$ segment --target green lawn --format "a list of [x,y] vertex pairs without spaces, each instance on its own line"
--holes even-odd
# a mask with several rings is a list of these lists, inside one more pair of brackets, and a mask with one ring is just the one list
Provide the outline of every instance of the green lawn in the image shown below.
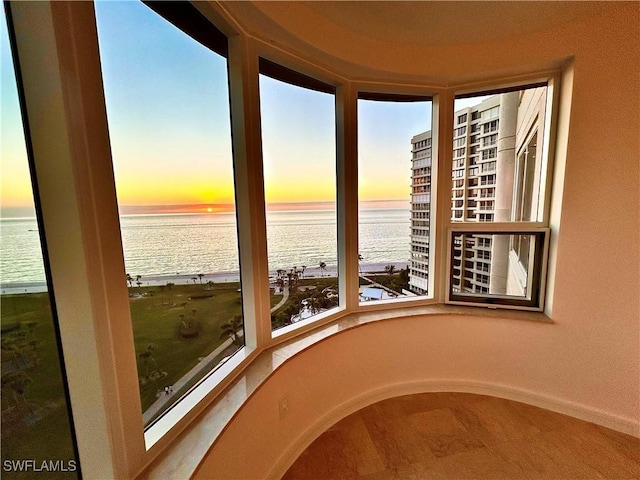
[[[241,313],[241,295],[238,291],[240,283],[220,283],[213,286],[211,290],[206,290],[204,285],[175,285],[169,291],[166,287],[161,294],[159,287],[146,287],[129,289],[135,296],[131,298],[131,312],[133,327],[135,348],[138,355],[146,350],[148,345],[154,344],[153,358],[159,370],[167,373],[167,376],[140,387],[143,411],[155,401],[157,392],[167,385],[172,385],[197,364],[200,358],[207,356],[229,337],[221,338],[221,325],[231,320],[234,316]],[[183,338],[180,334],[179,328],[182,321],[180,315],[184,315],[185,320],[193,319],[201,324],[200,334],[193,338]],[[138,373],[144,377],[146,368],[143,360],[138,356]],[[213,294],[211,298],[197,298],[193,296]]]
[[[9,295],[0,296],[2,335],[5,342],[21,330],[12,328],[23,324],[22,332],[26,331],[24,325],[34,322],[32,337],[36,344],[38,362],[33,367],[22,371],[30,379],[25,392],[25,397],[30,406],[36,411],[46,408],[47,414],[43,418],[27,427],[21,427],[18,431],[3,427],[2,446],[2,461],[22,459],[33,459],[39,462],[46,460],[71,460],[75,458],[72,443],[67,411],[65,407],[63,386],[48,295],[44,293]],[[21,479],[36,478],[76,478],[76,473],[3,472],[3,478],[17,478]],[[2,407],[3,411],[14,403],[13,392],[7,388],[2,390]],[[3,364],[15,357],[14,353],[3,348],[2,353]]]
[[[202,285],[176,285],[171,288],[147,287],[130,289],[132,296],[130,301],[136,354],[144,352],[149,344],[154,344],[153,357],[158,370],[166,372],[166,376],[140,387],[143,410],[155,401],[157,391],[174,383],[198,363],[199,359],[207,355],[229,337],[221,338],[221,325],[241,313],[241,296],[238,283],[220,283],[208,290]],[[47,416],[30,426],[2,437],[2,460],[23,458],[44,459],[73,459],[73,452],[68,425],[68,418],[64,403],[64,395],[48,295],[44,293],[1,295],[0,302],[3,337],[8,338],[26,330],[25,326],[33,322],[32,335],[37,347],[38,364],[22,372],[30,378],[24,396],[28,404],[47,409]],[[199,336],[184,339],[180,333],[181,314],[185,320],[193,320],[201,326]],[[7,387],[2,393],[2,410],[12,405],[15,397]],[[2,359],[5,363],[15,357],[15,352],[3,348]],[[145,374],[145,361],[138,356],[138,367],[141,377]],[[208,298],[195,298],[199,295],[214,295]],[[7,478],[15,474],[4,472]],[[223,355],[233,353],[227,350]],[[30,478],[26,476],[14,478]]]
[[[140,387],[143,411],[155,401],[157,392],[179,380],[204,357],[217,348],[227,337],[221,338],[221,326],[241,313],[241,296],[239,283],[221,283],[211,286],[196,284],[167,287],[134,287],[129,289],[132,321],[139,376],[145,377],[148,363],[151,370],[157,369],[167,374]],[[10,338],[18,332],[27,332],[27,326],[32,325],[29,339],[34,341],[37,348],[37,365],[23,371],[30,379],[24,395],[28,403],[47,410],[46,416],[30,426],[2,438],[2,460],[29,458],[40,460],[56,459],[67,460],[74,458],[64,399],[64,394],[48,294],[43,293],[0,296],[1,305],[3,337]],[[325,277],[317,279],[300,279],[300,286],[314,286],[321,290],[330,285],[336,286],[336,278]],[[191,338],[184,338],[180,331],[182,321],[191,320],[201,326],[199,334]],[[2,410],[14,403],[13,393],[7,388],[2,393]],[[139,354],[145,352],[149,345],[153,345],[152,360],[146,362]],[[2,362],[10,361],[14,356],[14,352],[2,349]],[[24,476],[3,472],[7,478],[30,478],[28,474]],[[272,307],[283,298],[272,294],[270,300]],[[233,349],[229,349],[219,356],[229,355]]]

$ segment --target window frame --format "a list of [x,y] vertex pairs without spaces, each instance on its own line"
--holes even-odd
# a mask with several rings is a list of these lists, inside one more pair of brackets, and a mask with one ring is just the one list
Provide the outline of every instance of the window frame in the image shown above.
[[[438,147],[438,142],[434,135],[438,130],[434,126],[440,120],[436,106],[440,98],[437,90],[429,87],[420,89],[416,88],[405,89],[401,88],[391,89],[365,83],[359,83],[356,87],[356,112],[358,100],[393,102],[431,102],[431,116],[430,121],[432,134],[427,146],[426,142],[421,148],[431,148],[430,195],[431,199],[429,214],[429,260],[428,293],[424,295],[408,296],[399,298],[361,302],[357,301],[359,311],[366,311],[404,306],[427,305],[435,303],[438,297],[435,291],[437,283],[433,278],[433,272],[437,263],[435,254],[438,243],[436,239],[436,229],[434,201],[438,191],[438,162],[440,157]],[[357,216],[355,220],[356,228],[356,255],[359,255],[359,205],[360,199],[357,195]],[[358,182],[359,155],[355,156],[354,162],[356,166],[355,182],[357,186]],[[408,153],[407,157],[409,161],[407,168],[412,171],[413,160],[418,158]],[[413,236],[413,218],[410,217],[409,238]],[[410,269],[413,262],[411,249],[407,252],[409,256],[408,267]],[[355,143],[359,141],[358,132],[356,131]],[[407,137],[407,145],[410,144],[411,137]],[[427,183],[418,185],[419,189]],[[410,195],[414,194],[412,186]],[[424,132],[416,132],[417,135]]]
[[[151,419],[143,428],[147,451],[163,436],[170,427],[176,424],[192,410],[198,402],[204,398],[213,386],[220,384],[229,373],[240,364],[251,351],[253,345],[245,342],[255,340],[246,334],[244,308],[247,303],[242,292],[240,297],[242,307],[241,309],[243,337],[243,344],[227,360],[223,360],[210,370],[196,374],[193,378],[198,378],[193,385]],[[140,0],[141,4],[168,24],[206,49],[225,59],[227,83],[230,85],[229,40],[224,33],[190,2],[169,2],[153,0]],[[236,171],[235,150],[233,144],[231,155],[236,231],[239,227],[237,190],[236,183],[239,179]],[[239,268],[241,272],[243,255],[238,232],[236,247]],[[231,111],[231,92],[229,91],[227,99]],[[242,291],[243,277],[239,274],[240,290]],[[229,118],[230,134],[232,129],[232,119]],[[110,122],[107,117],[107,127]],[[125,250],[122,244],[123,256]],[[230,364],[223,368],[226,363]]]
[[[447,284],[445,292],[445,303],[457,305],[537,311],[543,311],[545,307],[547,276],[551,230],[549,225],[554,164],[557,117],[558,113],[560,72],[549,72],[543,76],[527,78],[508,84],[486,84],[476,88],[472,87],[460,92],[455,98],[466,98],[525,90],[545,86],[547,90],[544,102],[544,119],[536,118],[531,126],[524,135],[522,147],[515,152],[514,171],[518,166],[518,157],[534,136],[538,136],[538,149],[542,141],[540,187],[537,207],[543,211],[538,221],[470,222],[463,218],[455,222],[449,221],[447,227],[448,236],[447,265]],[[497,233],[527,234],[543,235],[543,240],[537,242],[534,263],[536,270],[531,278],[537,283],[532,286],[537,295],[530,301],[524,301],[511,297],[486,294],[461,295],[453,292],[453,235],[463,233]],[[543,133],[539,135],[540,121],[543,126]],[[511,255],[511,241],[508,254]],[[496,158],[486,159],[493,162]],[[496,177],[497,169],[492,175]],[[482,179],[479,186],[483,186]],[[514,194],[512,205],[515,200]]]
[[[281,59],[275,60],[271,59],[268,52],[264,54],[258,52],[257,57],[258,61],[258,87],[260,82],[259,76],[262,75],[291,86],[332,95],[334,99],[334,126],[336,126],[336,149],[335,164],[336,178],[340,167],[337,124],[338,112],[338,88],[333,83],[324,81],[313,74],[315,72],[303,72],[298,69],[289,67],[287,62],[282,62]],[[346,300],[341,297],[343,292],[342,285],[343,280],[340,276],[341,265],[344,260],[340,253],[340,235],[345,226],[341,226],[339,199],[340,194],[338,190],[339,186],[337,181],[335,202],[336,208],[336,220],[337,240],[336,251],[337,255],[338,305],[324,312],[318,313],[306,319],[272,330],[270,314],[269,317],[270,338],[279,340],[297,335],[301,332],[340,317],[346,309]],[[262,200],[265,213],[265,233],[266,231],[266,198],[263,194]],[[260,136],[262,139],[262,122],[260,118]],[[269,292],[269,283],[267,278],[267,292]],[[261,180],[264,186],[264,176],[262,175]]]
[[[544,307],[544,298],[546,291],[546,279],[551,230],[547,227],[515,225],[511,228],[505,228],[505,224],[500,224],[501,228],[478,228],[487,224],[476,224],[472,227],[466,226],[456,226],[449,229],[448,234],[449,239],[447,256],[448,278],[446,296],[446,303],[456,305],[496,308],[505,308],[517,310],[542,311]],[[533,261],[533,271],[528,273],[528,285],[532,286],[524,298],[507,295],[499,295],[487,293],[481,293],[453,292],[454,262],[454,245],[453,240],[455,236],[460,234],[515,235],[530,235],[536,238],[534,251],[535,255]],[[511,242],[509,242],[508,256],[512,255]],[[485,255],[483,258],[489,261],[493,260]],[[521,266],[519,260],[517,266]]]

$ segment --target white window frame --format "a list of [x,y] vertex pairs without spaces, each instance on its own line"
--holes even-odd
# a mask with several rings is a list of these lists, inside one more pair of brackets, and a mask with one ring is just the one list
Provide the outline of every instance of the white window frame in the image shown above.
[[[395,99],[392,97],[416,97],[416,101],[426,101],[426,96],[431,99],[432,112],[430,120],[431,126],[431,138],[424,140],[431,149],[430,153],[431,165],[430,181],[427,193],[430,193],[431,205],[429,212],[429,266],[427,295],[408,296],[392,299],[358,302],[357,311],[363,312],[404,307],[417,307],[437,303],[440,296],[440,292],[438,282],[434,281],[434,270],[437,266],[434,253],[438,247],[435,223],[435,211],[436,197],[440,189],[438,185],[438,164],[443,152],[438,148],[439,140],[436,136],[438,131],[437,124],[441,119],[438,112],[442,112],[439,107],[441,100],[440,90],[432,87],[421,87],[383,86],[379,84],[363,82],[353,82],[356,93],[356,115],[357,113],[357,100],[364,96],[377,96],[386,101],[404,101]],[[355,185],[355,191],[358,192],[358,165],[357,146],[358,138],[356,124],[354,140],[356,144],[355,171],[355,178],[351,180]],[[357,237],[359,225],[358,211],[356,207],[355,227],[356,243],[356,259],[358,254],[359,244]],[[409,147],[411,138],[410,133],[406,142]],[[414,229],[412,225],[408,233],[410,237]],[[411,251],[407,251],[410,260]],[[411,163],[406,166],[411,169]],[[360,198],[356,199],[357,206]],[[413,261],[409,261],[409,268]],[[423,132],[414,132],[415,135]]]

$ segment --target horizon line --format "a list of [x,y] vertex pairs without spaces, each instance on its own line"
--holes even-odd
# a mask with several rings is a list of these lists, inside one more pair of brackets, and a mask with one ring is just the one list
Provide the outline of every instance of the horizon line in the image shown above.
[[[119,215],[154,214],[199,214],[230,213],[235,212],[235,203],[179,203],[177,204],[154,204],[132,205],[119,205]],[[335,209],[336,201],[321,200],[323,201],[265,202],[266,211],[299,210],[326,209]],[[31,206],[13,206],[11,207],[0,207],[0,219],[26,219],[35,218],[35,208]],[[370,206],[392,207],[410,203],[410,199],[373,199],[371,200],[360,200],[359,204]]]

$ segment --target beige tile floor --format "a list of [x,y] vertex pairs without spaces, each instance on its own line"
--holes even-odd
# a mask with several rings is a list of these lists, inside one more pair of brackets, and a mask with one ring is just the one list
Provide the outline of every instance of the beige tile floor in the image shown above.
[[640,480],[640,439],[573,418],[524,404],[488,396],[457,393],[428,393],[397,397],[371,405],[345,418],[326,431],[305,450],[284,476],[284,480],[305,479],[352,479],[375,480],[400,479],[609,479]]

